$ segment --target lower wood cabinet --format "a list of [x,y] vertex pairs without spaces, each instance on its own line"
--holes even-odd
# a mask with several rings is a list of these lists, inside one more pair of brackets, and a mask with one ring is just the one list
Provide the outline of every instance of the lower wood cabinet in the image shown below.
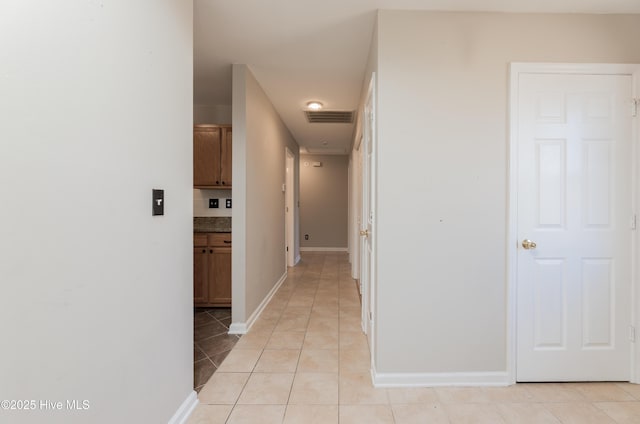
[[194,239],[194,306],[231,307],[231,233],[195,233]]

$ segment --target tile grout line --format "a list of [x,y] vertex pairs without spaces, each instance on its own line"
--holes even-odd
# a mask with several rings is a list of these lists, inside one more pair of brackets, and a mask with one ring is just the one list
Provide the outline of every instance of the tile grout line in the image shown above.
[[[492,409],[495,416],[496,422],[509,422],[510,415],[506,415],[506,410],[502,410],[501,405],[505,405],[515,403],[523,403],[539,405],[534,411],[544,411],[546,417],[553,420],[559,424],[571,418],[565,417],[566,413],[561,409],[553,413],[551,409],[556,410],[554,404],[566,402],[560,398],[543,401],[536,395],[533,399],[529,399],[526,394],[533,395],[532,389],[524,386],[525,392],[516,391],[515,396],[507,396],[509,393],[496,392],[498,396],[492,396],[492,389],[484,387],[480,387],[476,394],[481,395],[480,399],[488,398],[486,402],[481,402],[475,397],[469,398],[466,394],[463,396],[444,396],[446,392],[435,389],[435,401],[443,407],[442,411],[444,422],[452,422],[452,416],[448,413],[451,409],[455,410],[458,405],[468,404],[472,406],[493,405]],[[298,289],[305,289],[315,284],[314,296],[310,306],[309,317],[302,341],[291,384],[287,397],[286,404],[277,406],[284,406],[281,420],[284,421],[287,417],[290,402],[293,398],[293,389],[296,377],[299,373],[301,354],[304,347],[304,343],[309,332],[309,324],[310,324],[314,306],[319,305],[318,295],[321,281],[329,281],[324,279],[329,269],[326,265],[330,260],[330,258],[323,257],[325,267],[318,273],[319,265],[315,262],[311,264],[309,276],[304,282],[298,283],[303,273],[297,275],[291,280],[291,284],[286,286],[286,294],[283,290],[283,295],[281,299],[283,300],[282,307],[278,306],[277,320],[276,323],[280,321],[284,312],[294,298]],[[352,372],[364,372],[351,370],[347,365],[357,364],[366,362],[360,361],[353,358],[348,362],[343,363],[340,359],[340,354],[348,350],[350,345],[341,346],[340,341],[340,336],[344,330],[350,329],[355,331],[352,327],[353,315],[351,312],[341,317],[340,313],[343,307],[350,308],[353,306],[352,290],[357,290],[357,287],[351,287],[347,291],[346,286],[351,283],[345,274],[344,279],[340,270],[344,265],[339,262],[338,267],[337,285],[330,292],[335,292],[337,286],[338,294],[337,300],[338,310],[338,386],[337,388],[338,398],[336,406],[338,413],[337,422],[343,422],[340,417],[341,412],[347,412],[346,408],[350,408],[357,405],[362,407],[366,406],[376,408],[381,405],[365,405],[352,402],[347,405],[341,405],[340,400],[341,389],[340,382],[340,377]],[[621,403],[621,401],[616,399],[606,399],[599,401],[589,399],[595,397],[591,395],[586,398],[586,394],[579,402],[576,400],[571,401],[567,400],[568,403],[583,404],[586,406],[590,405],[599,411],[598,415],[602,414],[600,418],[610,417],[614,421],[613,417],[599,406],[597,402],[612,402]],[[385,390],[386,405],[391,414],[391,420],[388,422],[400,422],[407,411],[400,409],[396,413],[391,402],[392,393],[388,390]],[[240,396],[245,389],[251,376],[256,373],[255,369],[267,346],[263,344],[260,350],[260,354],[240,392],[227,417],[227,422],[233,421],[229,418],[238,404]],[[639,404],[637,397],[628,391],[633,387],[630,386],[616,385],[619,389],[622,403],[632,403]],[[425,401],[414,401],[410,402],[397,402],[396,405],[402,405],[425,404]],[[263,329],[270,334],[269,338],[273,336],[276,324],[270,327],[266,326]],[[307,406],[320,404],[314,403],[313,398]],[[576,391],[570,386],[566,386],[571,392]],[[605,396],[596,392],[595,394],[600,397]],[[370,382],[367,382],[365,386],[370,387]],[[345,290],[341,291],[343,285],[345,286]],[[310,408],[297,408],[304,410]],[[335,278],[331,282],[336,283]],[[475,402],[468,402],[475,399]],[[447,399],[447,403],[442,402]],[[611,412],[616,412],[612,408]],[[348,411],[353,413],[353,409]],[[623,394],[626,394],[622,400]],[[345,334],[353,335],[346,332]],[[458,388],[453,387],[454,390]]]
[[338,397],[337,401],[338,411],[338,424],[340,424],[340,415],[342,408],[340,400],[340,396],[341,392],[340,388],[341,384],[340,385],[342,374],[341,352],[340,339],[342,322],[340,315],[342,304],[341,288],[340,283],[340,278],[338,277],[337,285],[338,297],[338,356],[339,360],[338,365]]
[[[307,328],[305,328],[302,344],[300,347],[300,351],[298,355],[298,359],[296,363],[296,367],[291,385],[287,399],[287,402],[285,406],[285,411],[283,417],[283,423],[285,421],[289,407],[295,381],[298,373],[298,369],[299,363],[307,333],[308,329],[308,321],[307,323]],[[315,299],[315,294],[314,297],[314,302],[312,302],[311,309],[312,310]],[[292,294],[287,302],[287,306],[293,294]],[[295,287],[298,288],[298,282],[296,281]],[[304,272],[301,274],[304,275]]]
[[[199,393],[199,389],[201,390],[218,370],[219,366],[207,352],[200,346],[200,342],[202,342],[221,335],[227,332],[221,332],[223,333],[216,334],[198,341],[194,341],[194,347],[204,354],[204,357],[197,361],[194,361],[194,364],[202,360],[206,359],[213,365],[214,369],[212,373],[206,380],[204,383],[193,388]],[[212,318],[214,323],[216,323],[227,329],[229,328],[216,317],[211,314],[211,309],[201,312]],[[216,355],[226,352],[226,350],[217,353]],[[199,327],[202,327],[209,324],[205,324]],[[233,343],[235,347],[237,341]],[[194,333],[195,335],[196,328],[194,328]]]
[[[311,320],[311,315],[313,310],[313,306],[317,304],[317,300],[316,299],[319,288],[319,282],[322,278],[322,270],[319,277],[313,278],[315,286],[314,299],[309,308],[309,318],[304,333],[303,343],[300,349],[294,373],[294,379],[288,395],[287,404],[285,405],[283,420],[285,419],[287,410],[293,389],[293,384],[295,381],[295,377],[298,373],[299,362],[301,357],[301,353],[304,347],[304,342],[308,333],[308,326]],[[273,336],[275,328],[282,318],[283,313],[289,305],[289,303],[295,293],[296,289],[304,286],[300,286],[297,281],[294,287],[290,292],[285,307],[280,310],[280,314],[276,323],[268,332],[269,336],[269,340]],[[228,420],[238,404],[239,399],[247,384],[252,375],[256,373],[255,369],[266,348],[268,341],[260,348],[260,354],[250,373],[249,377],[236,401],[233,405],[229,415]],[[340,287],[339,272],[338,277],[335,281],[337,287],[338,293],[338,354],[340,351],[340,345],[339,341],[340,329]],[[338,378],[340,375],[340,367],[338,367]],[[339,396],[337,404],[339,413]],[[339,380],[338,382],[338,392],[339,390]]]

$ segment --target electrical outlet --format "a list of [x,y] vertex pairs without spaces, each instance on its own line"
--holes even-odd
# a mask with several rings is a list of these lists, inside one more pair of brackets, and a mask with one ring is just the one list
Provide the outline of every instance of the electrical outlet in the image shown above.
[[209,208],[218,208],[219,206],[219,199],[215,198],[211,198],[210,200],[209,198]]
[[309,235],[307,234],[305,234],[304,238],[306,239],[304,240],[309,240]]
[[226,199],[225,207],[227,208],[231,208],[232,206],[232,199]]

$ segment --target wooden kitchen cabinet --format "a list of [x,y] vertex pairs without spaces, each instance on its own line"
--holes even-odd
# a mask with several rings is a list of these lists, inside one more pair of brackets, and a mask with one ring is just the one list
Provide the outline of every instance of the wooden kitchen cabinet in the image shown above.
[[231,307],[231,233],[196,233],[194,237],[194,306],[225,307]]
[[211,247],[209,259],[209,272],[208,303],[214,306],[231,306],[231,247]]
[[221,127],[221,150],[220,169],[222,185],[231,188],[232,184],[232,127]]
[[206,234],[198,234],[194,234],[194,249],[193,253],[194,267],[194,304],[201,304],[206,302],[208,298],[207,294],[208,288],[208,272],[209,267],[207,243],[207,238]]
[[200,188],[231,189],[232,177],[232,130],[231,126],[207,124],[194,125],[193,157],[194,171],[194,188]]

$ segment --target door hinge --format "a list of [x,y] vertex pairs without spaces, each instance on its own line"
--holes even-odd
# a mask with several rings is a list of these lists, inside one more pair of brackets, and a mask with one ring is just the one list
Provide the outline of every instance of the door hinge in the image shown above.
[[636,230],[637,226],[637,216],[635,213],[631,218],[631,228],[632,230]]
[[640,103],[640,99],[636,98],[634,99],[632,99],[632,116],[635,117],[637,116],[638,110],[638,106]]
[[287,245],[286,250],[288,253],[288,247]]
[[635,327],[633,326],[629,326],[629,339],[631,342],[635,342]]
[[372,312],[369,312],[369,317],[370,321],[373,321],[373,316]]

